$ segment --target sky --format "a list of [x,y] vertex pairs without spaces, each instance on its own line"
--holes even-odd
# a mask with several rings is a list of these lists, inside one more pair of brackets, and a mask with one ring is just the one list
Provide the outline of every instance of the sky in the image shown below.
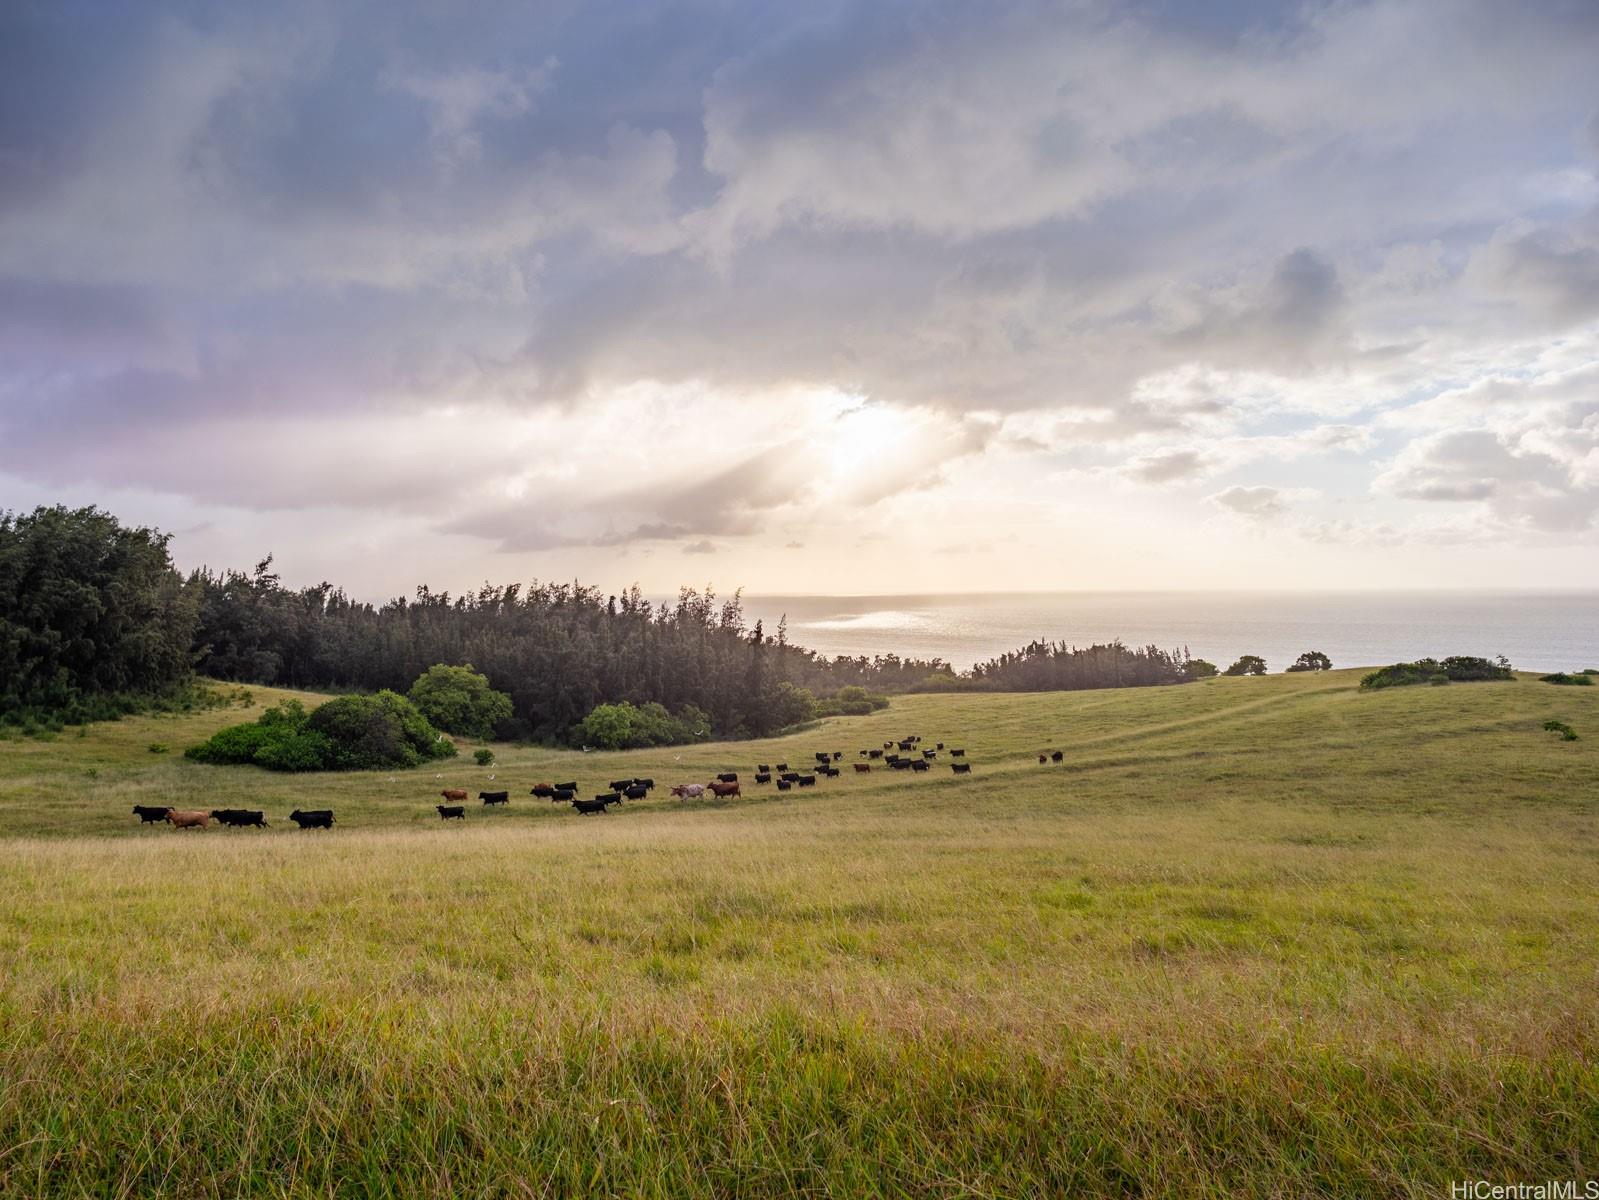
[[270,552],[287,583],[333,580],[363,599],[530,579],[826,594],[1171,588],[1599,587],[1599,5],[1587,0],[1338,0],[1334,2],[748,0],[630,3],[235,3],[12,0],[0,7],[0,508],[92,503],[168,531],[180,566],[248,567]]

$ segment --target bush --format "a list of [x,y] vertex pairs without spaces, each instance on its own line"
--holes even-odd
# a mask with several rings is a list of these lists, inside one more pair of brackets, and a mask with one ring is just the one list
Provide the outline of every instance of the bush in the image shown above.
[[1558,720],[1546,720],[1541,727],[1546,731],[1560,734],[1562,741],[1573,741],[1578,740],[1578,736],[1571,726]]
[[1259,656],[1253,655],[1243,655],[1226,669],[1222,674],[1233,677],[1249,675],[1259,676],[1267,674],[1267,666],[1265,660]]
[[1321,671],[1333,669],[1331,659],[1325,653],[1318,651],[1308,651],[1301,654],[1295,662],[1285,669],[1288,673]]
[[481,767],[486,767],[493,764],[495,756],[493,751],[485,748],[481,748],[474,751],[474,759],[477,765]]
[[147,747],[148,752],[159,755],[168,753],[170,748],[167,744],[159,742],[152,742]]
[[1592,675],[1586,672],[1576,674],[1558,673],[1549,674],[1539,677],[1541,682],[1564,686],[1592,686],[1593,680]]
[[888,707],[889,701],[886,696],[868,693],[864,687],[848,686],[838,690],[832,697],[815,701],[811,716],[817,717],[841,716],[863,716]]
[[409,690],[409,698],[421,715],[438,728],[454,734],[484,740],[493,739],[498,728],[511,720],[514,711],[509,694],[493,690],[487,677],[470,667],[435,664],[418,678]]
[[1188,659],[1184,665],[1184,674],[1187,679],[1192,680],[1215,677],[1219,674],[1219,669],[1215,664],[1203,659]]
[[574,730],[574,738],[583,745],[603,749],[625,749],[688,743],[708,736],[711,726],[707,715],[693,705],[685,706],[675,715],[658,703],[652,701],[639,707],[625,701],[614,704],[602,704],[595,707]]
[[1399,686],[1410,686],[1422,684],[1441,685],[1451,682],[1494,681],[1512,679],[1511,665],[1502,658],[1496,660],[1467,656],[1450,656],[1441,661],[1427,658],[1410,663],[1397,663],[1370,673],[1361,680],[1360,688],[1370,690]]
[[277,771],[388,769],[414,766],[426,760],[452,757],[457,751],[454,743],[434,729],[406,699],[389,690],[370,696],[344,696],[331,701],[309,714],[301,703],[291,700],[267,709],[256,722],[227,727],[185,753],[191,760],[216,765],[254,765]]

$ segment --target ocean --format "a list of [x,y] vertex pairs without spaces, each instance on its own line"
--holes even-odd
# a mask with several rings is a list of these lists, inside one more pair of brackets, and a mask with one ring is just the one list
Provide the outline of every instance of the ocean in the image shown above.
[[1546,671],[1599,667],[1599,593],[1457,592],[1347,593],[1172,592],[1078,592],[1053,594],[986,594],[829,597],[748,595],[744,599],[747,621],[762,619],[769,634],[786,613],[789,640],[829,656],[895,654],[905,657],[940,658],[961,670],[1039,638],[1085,646],[1118,638],[1131,645],[1154,644],[1169,650],[1182,648],[1223,668],[1243,653],[1262,655],[1273,672],[1282,670],[1305,650],[1323,650],[1337,667],[1371,666],[1455,654],[1507,657],[1516,668]]

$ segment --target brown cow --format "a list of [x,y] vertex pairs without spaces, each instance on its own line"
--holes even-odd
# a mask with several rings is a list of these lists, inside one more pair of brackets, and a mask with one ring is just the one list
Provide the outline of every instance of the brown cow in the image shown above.
[[457,801],[463,801],[467,799],[468,793],[466,789],[460,789],[448,788],[442,790],[441,794],[446,800]]
[[856,773],[869,773],[871,769],[869,763],[855,763],[853,765]]
[[709,782],[706,786],[708,791],[718,797],[741,796],[740,785],[736,782],[719,782]]
[[212,816],[209,811],[197,810],[174,810],[168,810],[167,819],[175,828],[207,828]]

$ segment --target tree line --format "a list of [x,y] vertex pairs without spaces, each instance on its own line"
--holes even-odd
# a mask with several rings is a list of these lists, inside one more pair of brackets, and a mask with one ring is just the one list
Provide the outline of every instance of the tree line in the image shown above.
[[0,714],[14,722],[44,713],[70,722],[184,694],[196,676],[298,688],[403,692],[436,664],[473,664],[512,704],[494,730],[499,737],[570,741],[597,706],[627,704],[726,737],[769,735],[820,712],[853,711],[872,694],[954,690],[1048,690],[1173,684],[1204,674],[1186,652],[1111,643],[1083,648],[1039,641],[959,674],[939,658],[821,656],[788,641],[784,623],[774,633],[746,619],[740,599],[684,587],[674,601],[652,603],[635,587],[613,596],[575,582],[493,586],[457,596],[419,586],[414,596],[376,605],[354,600],[330,582],[297,589],[284,586],[267,556],[250,571],[199,569],[184,577],[171,564],[167,536],[151,529],[128,529],[99,509],[56,507],[0,516]]

